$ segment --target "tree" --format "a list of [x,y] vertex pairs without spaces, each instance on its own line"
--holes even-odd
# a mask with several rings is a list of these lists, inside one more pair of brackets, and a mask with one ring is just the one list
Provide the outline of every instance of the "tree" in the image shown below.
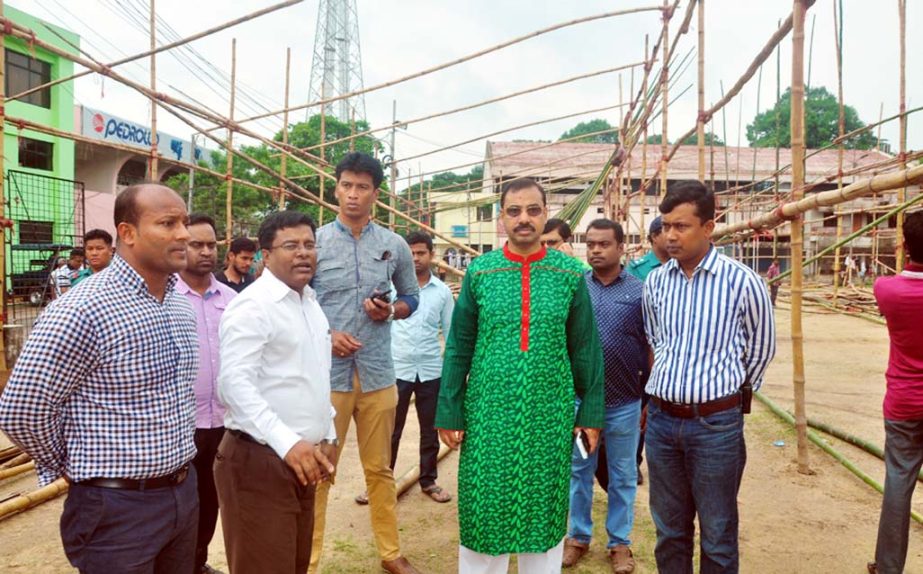
[[604,119],[595,119],[588,121],[579,123],[575,126],[561,135],[558,141],[606,130],[613,130],[606,133],[586,136],[571,141],[582,143],[603,143],[614,144],[618,142],[618,138],[617,133],[611,124]]
[[[705,133],[705,145],[723,146],[727,145],[719,137],[712,133]],[[647,143],[650,144],[660,145],[662,140],[660,134],[649,135],[647,139]],[[682,145],[697,145],[698,142],[696,133],[683,140]],[[676,142],[667,142],[671,144]]]
[[[838,136],[838,125],[839,111],[837,99],[823,87],[814,88],[808,87],[806,91],[805,104],[805,146],[814,150],[830,145]],[[747,127],[747,137],[752,147],[775,147],[790,148],[790,140],[791,92],[789,88],[774,107],[757,115]],[[844,142],[847,149],[869,149],[877,146],[877,140],[871,132],[864,132]],[[866,125],[859,119],[858,113],[852,106],[844,105],[845,132],[853,131]]]

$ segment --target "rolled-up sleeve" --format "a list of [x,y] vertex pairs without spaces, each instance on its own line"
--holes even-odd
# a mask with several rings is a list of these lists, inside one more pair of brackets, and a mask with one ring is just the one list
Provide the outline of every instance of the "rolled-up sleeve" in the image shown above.
[[396,300],[405,302],[410,309],[410,314],[416,311],[419,303],[419,285],[416,278],[416,274],[411,253],[408,245],[402,240],[395,250],[395,268],[391,278],[396,290]]

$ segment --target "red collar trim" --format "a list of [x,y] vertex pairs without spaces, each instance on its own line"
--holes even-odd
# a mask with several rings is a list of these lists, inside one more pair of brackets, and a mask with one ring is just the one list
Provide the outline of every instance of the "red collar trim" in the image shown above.
[[913,262],[909,262],[905,264],[904,270],[914,272],[923,272],[923,264]]
[[504,256],[510,261],[526,265],[544,258],[547,253],[547,248],[543,245],[540,250],[525,257],[522,256],[511,251],[507,242],[503,249]]

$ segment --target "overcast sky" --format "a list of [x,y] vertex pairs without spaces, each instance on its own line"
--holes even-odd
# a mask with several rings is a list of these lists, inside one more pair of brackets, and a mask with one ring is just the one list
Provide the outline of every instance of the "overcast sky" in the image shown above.
[[[417,117],[568,77],[643,60],[644,34],[650,34],[652,46],[661,29],[658,11],[604,19],[559,30],[434,74],[366,94],[367,119],[373,127],[390,124],[393,100],[397,100],[399,120]],[[560,22],[624,8],[650,6],[653,1],[466,0],[357,0],[365,86],[377,85]],[[282,108],[285,48],[292,47],[291,103],[307,103],[318,3],[310,0],[195,42],[191,46],[226,75],[230,72],[230,39],[237,37],[239,88],[253,99],[238,99],[237,118]],[[411,126],[397,136],[397,158],[407,157],[513,126],[615,104],[620,100],[617,73],[585,80]],[[844,85],[846,103],[855,107],[864,123],[877,122],[882,106],[885,118],[898,112],[898,13],[896,0],[845,0]],[[791,1],[708,0],[706,7],[706,100],[709,104],[720,97],[719,81],[727,89],[737,80],[791,8]],[[124,10],[133,8],[146,20],[146,0],[7,0],[8,4],[80,34],[83,48],[97,60],[110,61],[149,49],[149,36],[126,19]],[[157,0],[157,14],[183,37],[272,4],[273,0]],[[77,102],[147,125],[151,114],[148,101],[129,89],[94,75],[70,84]],[[764,67],[758,109],[757,76],[726,109],[727,127],[718,113],[714,130],[732,145],[747,145],[745,127],[759,111],[773,106],[776,88],[775,57]],[[224,115],[228,113],[227,82],[204,81],[202,72],[190,73],[173,55],[158,55],[158,90],[181,97],[178,90]],[[807,42],[815,25],[810,83],[837,93],[832,0],[818,0],[807,16]],[[483,158],[483,140],[402,164],[401,173],[444,170]],[[690,85],[691,89],[670,108],[670,139],[694,127],[696,111],[695,66],[694,60],[671,95]],[[907,109],[923,105],[923,36],[907,31]],[[615,124],[620,120],[617,109],[522,129],[492,139],[555,139],[579,121],[602,117]],[[162,111],[158,115],[160,130],[189,139],[191,129]],[[923,115],[911,115],[908,132],[909,149],[923,147]],[[791,36],[781,44],[781,90],[790,84]],[[122,66],[119,70],[137,81],[148,83],[148,64],[146,60]],[[908,2],[907,23],[923,22],[923,2]],[[680,55],[696,45],[696,19],[679,46]],[[252,124],[266,136],[281,127],[281,118]],[[898,129],[896,120],[883,128],[881,134],[897,149]],[[632,73],[623,71],[624,98],[628,99]],[[670,30],[672,38],[686,8],[684,0]],[[290,121],[304,120],[304,111],[294,113]],[[638,68],[634,79],[637,90],[642,73]],[[659,120],[650,133],[660,132]]]

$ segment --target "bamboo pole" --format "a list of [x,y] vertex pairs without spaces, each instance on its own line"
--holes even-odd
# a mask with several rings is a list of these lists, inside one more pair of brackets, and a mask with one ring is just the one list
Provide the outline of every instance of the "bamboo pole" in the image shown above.
[[[899,43],[900,47],[899,70],[899,111],[902,115],[900,120],[899,137],[901,168],[906,170],[907,138],[907,117],[904,113],[906,109],[906,0],[898,0],[899,22]],[[904,216],[902,212],[898,215],[896,225],[897,233],[895,241],[895,248],[896,260],[895,267],[897,272],[903,271],[904,262],[903,231]],[[906,187],[900,187],[897,192],[897,203],[903,203],[906,198]]]
[[[5,93],[5,46],[6,32],[0,25],[0,47],[4,48],[0,50],[0,221],[5,221],[6,191],[5,187],[6,173],[5,157],[6,121],[5,107],[6,103]],[[7,265],[6,256],[6,233],[4,229],[0,229],[0,279],[3,283],[0,287],[0,369],[6,372],[8,367],[6,359],[5,328],[7,314],[7,305],[6,292],[8,287],[6,269]],[[0,17],[3,13],[4,1],[0,0]]]
[[32,456],[27,453],[22,453],[15,456],[9,460],[0,464],[0,469],[6,469],[22,465],[32,460]]
[[[640,183],[639,187],[640,191],[640,219],[639,226],[641,230],[642,245],[646,236],[645,232],[646,202],[646,187],[647,167],[648,139],[649,132],[646,120],[643,125],[642,138],[642,148],[641,171]],[[647,95],[648,89],[648,81],[650,69],[649,42],[649,37],[646,33],[645,38],[645,58],[646,66],[645,73],[642,79],[642,84],[641,93]]]
[[668,70],[669,66],[668,53],[668,44],[669,24],[672,14],[669,8],[668,0],[663,0],[664,9],[662,13],[663,21],[661,42],[663,51],[663,60],[661,70],[662,120],[661,137],[660,176],[660,197],[665,196],[667,190],[668,180],[667,170],[668,122],[668,110],[669,106],[668,91]]
[[[149,181],[158,181],[158,154],[157,117],[157,106],[153,97],[150,98],[151,114],[151,145],[149,161]],[[153,93],[157,93],[156,80],[156,55],[154,51],[156,47],[156,23],[155,0],[149,0],[150,14],[150,88]]]
[[[325,156],[326,148],[326,104],[322,103],[320,107],[320,143],[319,154],[322,162],[326,162]],[[322,174],[318,174],[319,186],[319,195],[324,200],[325,194],[326,180]],[[323,225],[324,215],[324,206],[322,202],[319,206],[319,225]],[[322,81],[321,95],[323,100],[325,96],[325,89],[326,87]]]
[[[286,0],[277,4],[267,7],[170,43],[162,45],[151,50],[123,58],[104,65],[104,69],[110,69],[181,46],[223,30],[293,5],[303,2],[305,0]],[[21,99],[28,95],[60,84],[65,82],[72,81],[93,73],[95,70],[85,70],[69,76],[55,79],[48,82],[28,89],[9,97],[10,100]]]
[[[396,492],[398,497],[401,496],[420,480],[420,465],[415,465],[396,480]],[[445,458],[452,450],[447,446],[441,443],[437,456],[437,463]]]
[[[807,432],[805,402],[805,383],[802,314],[803,276],[803,224],[799,217],[791,223],[791,255],[792,259],[791,304],[791,327],[795,424],[797,435],[797,454],[798,472],[805,474],[811,474],[807,441]],[[805,0],[794,0],[793,8],[791,114],[792,186],[792,195],[795,202],[803,199],[804,168],[804,36]]]
[[12,499],[0,503],[0,520],[17,513],[52,499],[68,491],[69,486],[64,478],[59,478],[50,484],[29,493],[20,495]]
[[20,475],[35,469],[35,461],[31,461],[26,463],[8,468],[0,469],[0,480]]
[[698,105],[697,128],[698,176],[699,180],[705,182],[705,61],[705,32],[704,34],[705,23],[704,4],[705,0],[698,0],[698,52],[697,56],[698,72]]
[[[843,181],[843,161],[845,153],[845,145],[842,139],[845,132],[845,111],[843,93],[842,53],[842,0],[833,0],[834,26],[834,32],[836,55],[838,102],[838,137],[840,141],[838,148],[837,189],[842,193]],[[833,298],[832,302],[835,308],[838,302],[838,294],[840,283],[840,266],[841,252],[839,246],[835,249],[833,271]],[[837,207],[836,234],[835,243],[839,244],[843,234],[843,218]]]
[[[284,146],[288,146],[289,118],[289,114],[288,110],[289,104],[291,51],[289,46],[286,50],[285,80],[284,87],[284,102],[286,109],[283,116],[282,141]],[[284,179],[286,175],[287,161],[287,155],[282,154],[280,161],[280,176],[279,187],[278,208],[280,211],[285,209],[286,201],[286,188],[284,183]]]
[[[779,108],[779,103],[781,99],[781,47],[778,43],[775,48],[776,56],[776,102],[775,106],[776,134],[781,133],[780,127],[781,115]],[[774,195],[776,201],[780,201],[781,196],[779,187],[780,183],[780,144],[778,134],[776,138],[775,152]],[[778,230],[773,228],[773,258],[778,257]],[[777,26],[781,27],[781,20]]]
[[[236,38],[232,38],[231,53],[230,92],[229,111],[226,141],[226,218],[226,223],[225,238],[229,247],[231,242],[233,229],[233,213],[232,209],[233,203],[233,152],[233,131],[231,127],[233,121],[235,109],[236,83]],[[281,179],[284,181],[284,175]]]

